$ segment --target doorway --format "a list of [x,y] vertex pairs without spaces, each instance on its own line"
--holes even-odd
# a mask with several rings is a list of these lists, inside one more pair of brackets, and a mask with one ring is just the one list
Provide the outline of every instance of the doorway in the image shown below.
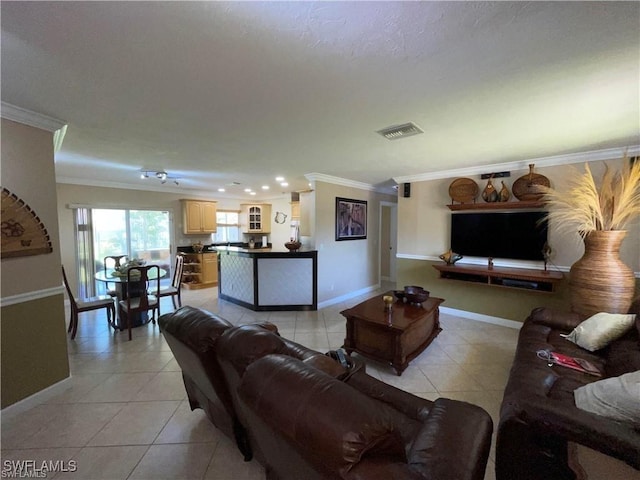
[[380,207],[380,273],[379,275],[380,281],[396,282],[396,265],[397,243],[397,204],[390,202],[381,202]]

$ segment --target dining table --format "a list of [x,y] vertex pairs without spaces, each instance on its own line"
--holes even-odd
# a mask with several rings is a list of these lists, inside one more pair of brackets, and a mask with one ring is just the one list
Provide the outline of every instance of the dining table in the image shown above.
[[[111,326],[115,329],[121,330],[127,330],[127,325],[128,315],[131,315],[131,321],[132,327],[137,327],[148,323],[150,320],[147,311],[127,313],[120,306],[120,301],[125,300],[130,296],[138,296],[145,289],[143,282],[133,279],[129,282],[126,272],[118,272],[114,269],[107,269],[96,272],[94,277],[98,281],[115,284],[115,288],[117,303],[117,313],[116,318],[112,320]],[[150,281],[157,278],[155,268],[148,271]],[[159,277],[162,278],[167,274],[166,270],[159,268]]]

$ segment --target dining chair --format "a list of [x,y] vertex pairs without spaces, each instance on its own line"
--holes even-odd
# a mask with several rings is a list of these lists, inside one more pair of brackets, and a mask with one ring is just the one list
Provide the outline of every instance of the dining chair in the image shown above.
[[182,307],[181,300],[181,283],[184,264],[184,256],[180,254],[176,255],[176,260],[171,285],[162,287],[160,289],[159,297],[166,297],[171,296],[174,308]]
[[154,311],[160,317],[160,304],[159,300],[160,286],[160,268],[156,265],[149,265],[147,266],[136,266],[130,267],[127,271],[127,277],[128,293],[127,298],[119,302],[120,307],[127,317],[127,324],[129,339],[132,340],[131,325],[131,314],[151,311],[153,320],[155,324]]
[[71,339],[75,338],[77,331],[79,314],[85,312],[105,308],[107,311],[107,320],[110,326],[114,325],[116,314],[113,298],[107,295],[103,295],[86,298],[77,301],[71,291],[64,267],[62,265],[62,270],[63,282],[69,298],[71,310],[68,332],[71,332]]
[[[106,272],[109,268],[114,269],[120,266],[128,260],[128,255],[113,255],[104,257],[103,262],[103,267]],[[107,291],[107,295],[112,297],[116,297],[117,293],[114,286],[114,289],[109,288],[109,281],[106,284]]]

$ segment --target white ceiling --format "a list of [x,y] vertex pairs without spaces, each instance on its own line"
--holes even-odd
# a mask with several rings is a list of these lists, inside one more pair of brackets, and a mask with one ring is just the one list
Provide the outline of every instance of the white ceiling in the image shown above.
[[[2,101],[65,121],[69,126],[62,148],[56,155],[56,176],[62,182],[160,188],[158,180],[140,180],[140,169],[163,170],[180,178],[180,185],[164,184],[168,190],[208,192],[235,181],[241,186],[227,188],[227,195],[237,197],[245,186],[258,190],[257,198],[308,187],[304,175],[314,172],[380,187],[393,184],[392,178],[445,170],[638,144],[640,132],[640,2],[9,2],[0,3],[2,31]],[[376,133],[377,129],[413,121],[426,133],[390,142]],[[276,187],[275,175],[284,175],[290,182],[289,188]],[[262,184],[272,185],[268,194],[259,190]]]

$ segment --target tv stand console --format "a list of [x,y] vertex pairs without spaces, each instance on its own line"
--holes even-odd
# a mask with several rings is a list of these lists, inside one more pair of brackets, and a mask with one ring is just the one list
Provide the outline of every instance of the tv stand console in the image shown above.
[[553,292],[556,283],[560,281],[563,277],[562,272],[518,268],[498,267],[489,268],[488,266],[474,265],[457,265],[437,264],[432,266],[439,271],[441,279],[454,280],[486,284],[492,286],[496,286],[508,288],[524,289],[539,292]]

